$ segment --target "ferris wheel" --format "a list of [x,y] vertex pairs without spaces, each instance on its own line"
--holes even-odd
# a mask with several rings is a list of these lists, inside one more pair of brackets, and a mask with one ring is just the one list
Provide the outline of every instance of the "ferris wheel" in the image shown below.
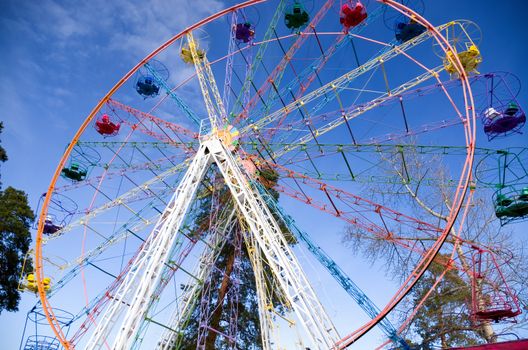
[[[455,21],[433,26],[406,1],[272,1],[250,0],[219,12],[178,33],[138,63],[101,100],[82,123],[62,157],[42,201],[35,252],[35,274],[29,289],[39,294],[42,310],[61,346],[70,349],[181,348],[192,329],[197,349],[220,343],[226,348],[238,348],[243,313],[257,313],[260,322],[255,330],[263,349],[338,349],[348,347],[372,331],[381,332],[387,341],[408,348],[400,333],[406,328],[391,324],[390,313],[403,300],[439,252],[453,258],[444,267],[468,272],[454,251],[468,242],[455,238],[464,223],[469,202],[477,125],[471,82],[490,78],[476,71],[482,59],[469,22]],[[406,252],[407,277],[398,283],[386,276],[376,277],[375,287],[355,280],[380,268],[351,264],[343,251],[334,256],[341,241],[328,231],[345,225],[360,239],[389,242]],[[439,186],[447,189],[434,211],[442,213],[442,220],[419,207]],[[519,313],[514,297],[509,294],[504,299],[514,308],[493,318],[514,317]],[[56,316],[56,310],[65,310],[72,315],[66,327]],[[244,288],[254,288],[256,299],[248,301],[242,298]],[[329,284],[317,282],[324,273]],[[434,176],[441,169],[445,176]]]

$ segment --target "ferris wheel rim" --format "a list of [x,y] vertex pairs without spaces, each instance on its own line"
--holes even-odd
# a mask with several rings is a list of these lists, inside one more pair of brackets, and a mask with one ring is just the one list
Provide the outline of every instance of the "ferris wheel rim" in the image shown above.
[[[225,10],[219,12],[207,18],[207,20],[201,21],[183,31],[155,50],[139,63],[116,84],[109,92],[97,105],[83,123],[77,133],[72,141],[76,141],[103,106],[106,101],[110,99],[114,92],[133,76],[135,72],[162,50],[170,45],[188,32],[205,24],[236,9],[241,8],[266,1],[267,0],[253,0],[237,5]],[[67,160],[73,148],[69,148],[64,154],[58,166],[51,184],[49,188],[47,197],[52,195],[55,184],[58,178],[58,174]],[[39,295],[43,305],[48,306],[48,302],[42,287],[41,278],[43,278],[42,265],[42,260],[39,262],[37,257],[37,277],[39,289]],[[36,256],[42,258],[41,251],[42,233],[43,229],[44,207],[40,215],[37,236],[37,249]],[[464,192],[469,184],[470,172],[467,180],[465,184]],[[67,349],[69,345],[66,339],[64,343],[60,341]],[[381,0],[381,2],[390,4],[392,0]],[[454,225],[455,215],[450,226],[447,231]],[[52,318],[46,313],[48,320],[52,323]],[[463,71],[461,71],[461,77],[467,78]],[[460,210],[463,199],[457,209]],[[60,334],[54,333],[61,339]],[[49,202],[48,200],[46,204],[46,209]],[[44,309],[52,312],[51,305],[50,310]],[[386,314],[390,313],[390,310],[385,313]],[[474,143],[470,143],[474,147]]]
[[[376,318],[340,340],[336,345],[341,349],[345,348],[357,340],[365,334],[385,317],[403,298],[418,281],[439,251],[450,232],[464,203],[464,199],[471,180],[474,157],[476,134],[476,116],[471,88],[467,75],[458,56],[454,54],[455,67],[462,82],[463,88],[466,87],[467,91],[464,88],[464,102],[466,106],[466,113],[470,113],[470,117],[465,125],[466,131],[466,144],[468,148],[466,160],[463,171],[460,177],[454,199],[458,197],[457,204],[452,206],[449,215],[449,221],[447,222],[443,232],[435,243],[437,247],[432,247],[428,252],[434,252],[422,270],[418,278],[407,288],[405,292],[398,297],[398,292],[393,298],[385,307]],[[446,52],[452,48],[448,40],[433,26],[422,16],[405,6],[394,0],[377,0],[392,7],[407,17],[415,16],[413,18],[423,25],[430,31],[432,31],[440,47]]]
[[43,237],[44,223],[47,212],[47,208],[60,173],[82,133],[87,129],[92,120],[110,97],[123,85],[147,62],[182,37],[188,32],[221,17],[230,12],[246,7],[267,1],[268,0],[249,0],[217,12],[206,18],[188,27],[168,40],[149,54],[120,79],[97,104],[86,118],[77,131],[69,145],[63,154],[48,187],[41,212],[39,216],[39,220],[36,238],[35,257],[35,271],[39,298],[42,304],[43,310],[53,332],[57,337],[62,345],[67,349],[71,348],[70,343],[62,331],[60,325],[56,323],[56,319],[53,313],[53,309],[46,296],[46,292],[42,281],[44,277],[43,268],[42,243]]

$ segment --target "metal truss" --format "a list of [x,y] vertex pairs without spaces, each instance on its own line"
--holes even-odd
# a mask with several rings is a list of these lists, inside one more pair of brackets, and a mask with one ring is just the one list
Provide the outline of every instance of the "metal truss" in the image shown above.
[[279,226],[265,202],[258,192],[251,188],[248,176],[244,174],[231,154],[217,138],[212,138],[206,142],[214,162],[218,167],[224,178],[249,228],[279,283],[288,301],[291,305],[301,323],[316,347],[321,348],[331,348],[339,336],[332,322],[315,294],[298,262],[285,239]]
[[190,318],[193,311],[196,306],[196,302],[203,287],[203,282],[211,272],[218,257],[223,247],[226,242],[225,238],[227,233],[231,230],[236,221],[235,210],[231,210],[229,215],[223,221],[223,223],[218,224],[211,237],[196,266],[188,283],[185,284],[185,288],[181,298],[182,302],[181,306],[175,310],[167,328],[158,344],[156,349],[161,350],[171,350],[177,347],[180,333],[184,328],[186,323]]
[[114,349],[129,349],[148,310],[149,302],[161,280],[161,275],[163,268],[169,261],[170,254],[178,237],[178,232],[197,189],[205,173],[210,165],[211,159],[206,145],[202,145],[164,212],[130,268],[129,273],[124,276],[124,280],[111,298],[109,305],[88,342],[86,349],[99,349],[106,343],[115,324],[120,315],[127,310],[112,347]]
[[273,307],[266,291],[264,271],[263,269],[261,252],[258,245],[255,240],[255,237],[248,232],[245,241],[247,251],[252,265],[256,286],[258,308],[260,324],[262,346],[263,350],[271,350],[273,322],[270,312],[270,307]]
[[[285,214],[284,210],[280,207],[274,198],[266,191],[262,185],[255,183],[256,186],[269,207],[275,211],[279,215],[281,220],[285,223],[292,234],[299,240],[306,244],[307,248],[328,271],[333,277],[356,302],[368,316],[374,319],[380,314],[380,310],[374,303],[352,280],[326,252],[311,240],[308,234],[300,229],[289,215]],[[396,329],[388,319],[384,318],[378,324],[388,338],[398,347],[402,349],[410,349],[409,345],[399,335]]]
[[[211,125],[213,131],[220,125],[222,120],[226,120],[226,111],[210,66],[210,64],[207,59],[205,52],[201,55],[198,52],[197,45],[191,32],[187,32],[187,39],[195,68],[209,118]],[[210,97],[212,92],[214,100]]]
[[246,75],[242,87],[233,107],[241,103],[244,113],[249,113],[247,108],[251,87],[258,67],[265,55],[269,44],[273,40],[269,40],[273,37],[276,28],[279,22],[284,16],[284,12],[287,2],[286,0],[282,0],[276,5],[276,9],[268,27],[259,46],[254,61],[253,58],[246,60],[251,64],[247,64]]
[[[339,91],[360,76],[388,61],[406,51],[429,39],[432,35],[427,31],[422,34],[400,45],[396,46],[385,52],[380,56],[374,58],[360,66],[348,72],[319,88],[307,94],[301,99],[294,101],[289,104],[262,118],[257,122],[245,127],[242,132],[248,132],[252,129],[256,128],[261,129],[265,128],[268,124],[279,119],[287,112],[300,107],[318,99],[323,96],[335,96],[333,91]],[[326,104],[333,99],[333,97],[326,99],[322,99],[319,104],[313,107],[310,113],[315,113]],[[455,24],[455,22],[450,22],[435,28],[439,30],[442,30]],[[443,69],[443,65],[431,71],[433,76],[437,74]],[[393,90],[391,96],[396,94]],[[372,102],[377,104],[377,99]],[[352,118],[347,115],[347,120]],[[397,93],[402,93],[400,89]]]
[[[228,295],[229,308],[228,306],[229,314],[229,319],[228,338],[231,339],[230,348],[236,350],[236,341],[238,333],[238,311],[240,292],[242,264],[241,259],[243,239],[242,232],[238,229],[233,232],[233,241],[235,252],[235,259],[232,273],[230,277],[232,282]],[[235,226],[240,228],[240,225]]]
[[[127,310],[111,346],[113,350],[130,349],[141,327],[141,322],[145,319],[150,301],[155,295],[157,287],[161,282],[162,273],[177,240],[179,229],[183,222],[187,211],[195,195],[198,186],[211,163],[215,163],[223,176],[236,204],[238,212],[242,215],[256,246],[261,250],[285,296],[315,347],[327,349],[332,347],[339,337],[334,325],[316,296],[305,275],[284,237],[279,226],[261,195],[251,187],[248,177],[237,163],[232,155],[217,137],[212,136],[202,143],[194,159],[168,205],[142,249],[137,256],[124,280],[111,298],[109,305],[88,342],[86,349],[99,349],[106,344],[120,315]],[[160,341],[160,348],[166,348],[171,342],[171,336]],[[188,294],[191,300],[199,287],[193,287],[194,292]]]
[[[198,269],[193,273],[186,272],[192,278],[188,285],[197,284],[202,285],[206,275],[200,275],[200,268],[203,268],[205,262],[210,262],[214,263],[225,242],[226,232],[230,232],[234,222],[233,217],[233,210],[226,209],[218,211],[212,220],[218,223],[211,230],[211,236],[208,242],[198,237],[190,240],[185,249],[180,249],[171,254],[171,260],[173,260],[170,265],[166,265],[163,270],[160,284],[157,287],[153,297],[150,302],[147,312],[151,312],[159,301],[161,294],[168,283],[173,277],[176,271],[180,269],[181,264],[199,240],[202,240],[207,246],[203,256],[208,252],[212,251],[214,259],[204,260],[200,258]],[[149,316],[143,320],[132,349],[139,349],[143,339],[143,333],[145,333],[147,326],[151,321],[155,322]],[[180,239],[186,239],[186,235],[180,235]],[[181,244],[176,243],[177,247],[181,247]],[[186,285],[185,291],[189,288]],[[186,304],[184,299],[184,305]],[[183,327],[178,328],[183,329]]]
[[231,93],[232,86],[231,85],[232,80],[233,64],[234,57],[233,53],[235,52],[236,44],[236,33],[234,29],[236,25],[237,21],[237,11],[233,11],[231,17],[231,26],[230,28],[231,32],[229,44],[228,53],[226,64],[225,79],[223,94],[223,103],[226,109],[226,111],[229,110],[229,104]]
[[180,97],[175,94],[165,80],[161,78],[159,74],[155,70],[148,62],[144,66],[154,78],[158,84],[160,84],[169,96],[174,100],[181,111],[191,120],[199,126],[200,124],[200,119],[196,114]]

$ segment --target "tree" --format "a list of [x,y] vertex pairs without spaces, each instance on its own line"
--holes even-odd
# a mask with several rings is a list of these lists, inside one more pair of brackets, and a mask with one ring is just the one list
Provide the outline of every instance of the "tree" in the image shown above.
[[[3,162],[7,161],[8,159],[5,149],[0,145],[0,161]],[[2,133],[3,127],[3,122],[0,122],[0,134]]]
[[[9,187],[4,190],[0,191],[0,265],[2,269],[0,276],[0,314],[3,310],[12,311],[17,311],[20,298],[20,294],[18,288],[19,278],[21,273],[25,255],[29,248],[31,241],[31,237],[29,229],[34,219],[34,214],[28,204],[27,195],[22,191]],[[0,161],[5,162],[7,159],[7,155],[4,149],[0,145]],[[26,263],[26,271],[32,271],[31,263]],[[4,125],[0,122],[0,134]]]
[[[262,349],[259,313],[255,278],[252,265],[246,245],[243,243],[244,224],[238,221],[226,235],[227,242],[219,254],[213,271],[205,282],[203,288],[208,288],[208,293],[203,301],[207,305],[196,305],[181,337],[177,342],[176,349],[187,350],[196,348],[199,335],[205,333],[205,350],[238,348],[243,349]],[[200,199],[199,211],[194,222],[193,237],[205,237],[210,234],[212,220],[217,222],[218,218],[211,219],[211,207],[223,208],[227,207],[235,209],[231,194],[222,177],[216,178],[212,175],[207,186],[198,193]],[[256,172],[256,179],[268,192],[274,199],[278,199],[279,194],[274,188],[279,178],[277,172],[270,167],[262,167]],[[279,290],[275,288],[269,288],[270,298],[278,314],[284,313],[285,309],[282,302],[284,298]],[[236,308],[236,315],[237,331],[234,343],[220,334],[229,334],[229,328],[231,320],[231,308]],[[287,241],[291,244],[295,244],[295,240],[277,213],[272,212],[279,224]],[[264,275],[268,284],[272,284],[274,279],[271,269],[267,263],[263,263]],[[204,313],[207,314],[208,324],[205,330],[199,323]],[[236,249],[236,241],[240,244],[240,249]]]
[[[236,348],[245,349],[262,349],[258,311],[258,305],[252,267],[247,252],[244,246],[238,259],[239,263],[237,279],[239,283],[238,298],[236,307],[238,316],[237,322],[239,326],[235,340]],[[215,267],[208,280],[210,293],[207,297],[209,303],[207,307],[210,321],[208,326],[223,333],[228,335],[229,319],[230,296],[231,291],[235,254],[235,250],[232,244],[226,244],[218,257]],[[192,313],[191,320],[186,327],[177,349],[186,350],[196,349],[197,345],[198,333],[202,331],[198,328],[202,310],[198,304]],[[230,349],[235,347],[229,341],[214,331],[209,331],[206,337],[205,349]]]
[[[0,314],[3,310],[12,311],[17,311],[20,298],[20,294],[18,290],[19,277],[21,273],[25,255],[29,248],[31,241],[31,237],[29,228],[34,219],[34,214],[27,203],[27,195],[23,192],[8,186],[4,191],[0,191],[0,266],[2,266],[2,272],[0,275]],[[26,262],[25,268],[27,272],[32,270],[30,263]]]
[[[426,350],[433,349],[477,345],[485,339],[485,335],[474,325],[468,315],[468,302],[471,298],[471,287],[460,275],[456,269],[449,269],[445,274],[441,282],[433,289],[421,308],[414,317],[411,331],[420,339],[420,349]],[[412,304],[416,305],[423,299],[437,279],[444,271],[445,265],[438,262],[447,262],[450,257],[443,255],[438,255],[426,273],[411,292]]]
[[[502,271],[511,288],[516,290],[521,303],[526,299],[527,267],[523,245],[507,230],[500,227],[492,207],[490,191],[477,185],[470,190],[472,200],[460,234],[465,243],[459,246],[454,229],[433,264],[399,307],[401,319],[405,320],[418,305],[427,292],[431,293],[417,313],[409,327],[407,337],[424,348],[447,344],[463,346],[478,343],[497,341],[497,334],[490,322],[473,322],[472,317],[470,288],[472,277],[471,255],[474,251],[473,246],[489,247],[502,263]],[[372,185],[365,195],[374,201],[412,215],[420,220],[428,222],[447,222],[454,189],[450,174],[439,155],[423,154],[412,141],[404,147],[395,147],[394,154],[380,153],[383,173],[387,181]],[[386,271],[397,279],[402,279],[408,276],[421,257],[393,243],[395,238],[402,235],[401,228],[395,223],[389,230],[395,235],[389,240],[367,238],[358,228],[348,227],[344,239],[356,252],[361,252],[372,261],[382,261],[389,267]],[[417,231],[404,233],[407,242],[415,241],[417,246],[429,246],[434,239]],[[496,327],[504,333],[511,331],[508,327],[520,327],[527,322],[524,314],[518,324]],[[458,269],[448,270],[435,289],[431,289],[438,277],[453,263]],[[454,248],[453,261],[446,260]]]

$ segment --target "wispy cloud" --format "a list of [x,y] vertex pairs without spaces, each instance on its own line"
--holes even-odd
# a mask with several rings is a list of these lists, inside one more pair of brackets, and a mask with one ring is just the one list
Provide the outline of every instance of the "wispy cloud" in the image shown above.
[[45,0],[37,3],[33,2],[24,2],[20,8],[19,23],[31,23],[32,33],[45,40],[50,45],[59,48],[83,48],[90,51],[89,43],[105,44],[112,48],[125,54],[138,55],[145,54],[170,37],[187,26],[224,7],[223,2],[216,0],[197,0],[192,2],[185,0],[167,1],[163,0],[141,1],[116,0],[112,1],[102,0],[95,0],[88,2],[76,2],[74,6],[64,1],[54,0]]
[[[0,104],[2,108],[0,119],[5,121],[6,127],[3,138],[10,147],[13,156],[10,162],[14,172],[24,169],[24,159],[33,159],[27,151],[31,144],[35,150],[35,161],[52,160],[49,155],[50,149],[62,149],[99,98],[129,69],[140,59],[163,42],[193,23],[225,7],[220,0],[154,0],[150,1],[126,0],[93,0],[89,2],[73,2],[61,0],[24,1],[5,0],[0,5],[0,47],[4,47],[3,63],[4,71],[0,76]],[[161,58],[170,70],[170,85],[174,86],[195,72],[193,66],[184,64],[178,57],[178,50],[171,50]],[[192,102],[197,113],[203,115],[203,103],[193,102],[202,100],[199,88],[195,81],[180,92],[185,100]],[[176,118],[180,122],[186,124],[186,119],[173,103],[166,103],[156,112],[168,119]],[[120,95],[137,102],[138,96],[128,82]]]
[[[123,73],[142,57],[175,34],[195,22],[225,7],[220,0],[198,0],[191,2],[187,0],[168,1],[164,0],[141,1],[117,0],[93,0],[89,2],[70,2],[59,0],[47,0],[17,3],[13,0],[9,0],[4,3],[6,10],[0,17],[0,29],[5,29],[6,37],[10,35],[13,39],[5,44],[9,48],[6,61],[14,67],[0,79],[4,82],[18,82],[19,87],[13,91],[21,101],[20,94],[24,91],[26,101],[31,101],[32,97],[40,103],[47,103],[50,110],[66,105],[71,102],[73,93],[87,92],[86,86],[90,83],[90,79],[98,81],[100,85],[95,87],[98,96],[120,77],[111,74]],[[163,55],[164,62],[170,62],[171,77],[170,82],[172,86],[194,72],[192,66],[185,65],[177,56],[177,50],[172,50],[169,56]],[[197,86],[193,86],[184,93],[196,97]],[[101,84],[100,75],[109,77]],[[107,74],[101,73],[106,68]]]

